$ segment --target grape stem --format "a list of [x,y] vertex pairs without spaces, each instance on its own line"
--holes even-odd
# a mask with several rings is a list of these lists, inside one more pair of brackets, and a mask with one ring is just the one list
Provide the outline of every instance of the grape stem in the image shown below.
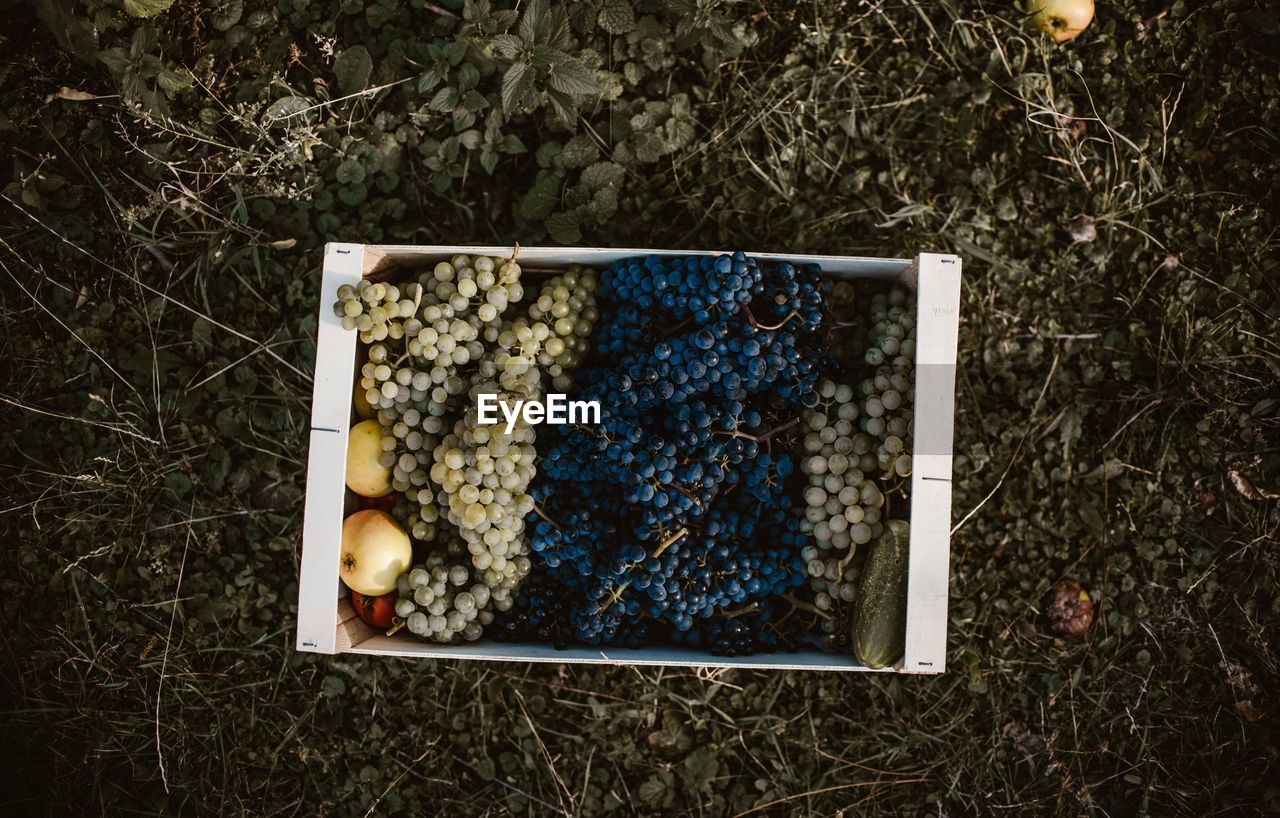
[[537,503],[534,503],[533,508],[534,512],[536,513],[559,531],[562,531],[562,528],[558,522],[544,511],[541,508]]
[[663,337],[666,338],[675,334],[691,323],[692,323],[694,317],[689,317],[663,332]]
[[846,556],[842,559],[838,565],[840,576],[842,579],[845,570],[856,554],[857,548],[857,544],[851,543]]
[[754,435],[736,430],[717,432],[717,434],[723,434],[748,439],[758,443],[763,443],[768,444],[773,437],[795,426],[799,423],[799,418],[797,417],[761,435]]
[[782,594],[781,596],[791,604],[795,609],[802,610],[815,614],[821,617],[829,619],[833,618],[831,614],[818,608],[812,604],[796,598],[790,594]]
[[[688,528],[682,528],[681,530],[671,535],[664,540],[652,554],[652,558],[656,558],[662,554],[667,548],[685,536],[688,532]],[[631,584],[631,580],[628,580],[611,593],[611,600],[607,603],[601,603],[597,608],[596,614],[603,613],[611,605],[619,601],[622,595]]]
[[406,625],[407,621],[408,620],[397,617],[395,618],[393,626],[385,632],[385,635],[389,637],[394,635]]
[[701,506],[702,502],[699,498],[695,496],[691,490],[679,485],[673,485],[672,488],[681,494],[689,498],[693,502],[695,506]]
[[618,602],[623,594],[631,584],[631,580],[628,580],[609,594],[611,598],[608,603],[602,602],[596,609],[597,614],[603,613],[609,606]]
[[761,609],[758,603],[752,601],[752,603],[740,609],[732,611],[726,611],[721,614],[721,618],[728,619],[751,615],[759,613]]
[[799,317],[799,313],[793,310],[777,324],[772,326],[760,324],[751,312],[750,308],[744,305],[744,308],[751,323],[755,328],[767,331],[772,331],[780,329],[784,326],[794,317]]
[[669,536],[662,542],[651,556],[655,558],[659,557],[667,548],[688,534],[688,528],[682,528],[677,532]]

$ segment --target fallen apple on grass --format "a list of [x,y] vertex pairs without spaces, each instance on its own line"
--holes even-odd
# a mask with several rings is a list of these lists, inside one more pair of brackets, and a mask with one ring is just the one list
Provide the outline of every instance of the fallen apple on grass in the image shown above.
[[409,568],[413,555],[409,536],[391,515],[381,510],[369,509],[355,512],[344,520],[341,537],[340,562],[340,577],[351,590],[366,596],[380,596],[396,589],[396,579]]
[[1094,0],[1027,0],[1027,11],[1031,14],[1032,22],[1037,28],[1053,37],[1056,42],[1062,43],[1075,38],[1087,28],[1094,16]]

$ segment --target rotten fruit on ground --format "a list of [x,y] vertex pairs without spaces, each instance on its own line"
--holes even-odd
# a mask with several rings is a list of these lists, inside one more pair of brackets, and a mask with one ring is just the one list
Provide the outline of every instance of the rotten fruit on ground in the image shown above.
[[344,520],[341,538],[340,577],[350,589],[364,595],[379,596],[395,590],[397,577],[409,568],[412,558],[412,549],[408,535],[392,516],[384,511],[371,509],[356,512]]
[[1088,630],[1093,618],[1093,603],[1087,591],[1076,580],[1061,580],[1049,590],[1044,599],[1044,610],[1051,632],[1061,636],[1074,637],[1082,635]]
[[1057,43],[1065,42],[1075,38],[1087,28],[1094,16],[1094,0],[1028,0],[1027,7],[1033,23],[1038,29],[1054,38]]
[[352,427],[349,433],[345,472],[346,485],[354,492],[364,497],[377,498],[389,494],[392,490],[392,469],[379,462],[382,454],[382,429],[377,420],[364,420]]

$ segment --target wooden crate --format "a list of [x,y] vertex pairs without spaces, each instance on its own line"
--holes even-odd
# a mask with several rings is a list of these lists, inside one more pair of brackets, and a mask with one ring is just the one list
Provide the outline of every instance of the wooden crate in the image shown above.
[[[485,638],[473,643],[445,645],[423,642],[405,631],[390,637],[352,623],[339,574],[341,520],[354,508],[354,499],[343,483],[348,430],[353,423],[352,391],[357,365],[357,333],[343,330],[331,307],[338,287],[397,269],[420,270],[458,254],[510,257],[513,247],[473,246],[403,246],[330,243],[325,248],[318,329],[298,606],[297,649],[330,654],[343,652],[424,658],[502,661],[869,671],[850,655],[816,650],[723,658],[693,647],[655,646],[637,649],[579,646],[559,650],[550,645],[500,643]],[[940,673],[944,670],[947,621],[953,421],[961,268],[956,256],[923,253],[912,259],[896,259],[756,253],[747,253],[758,258],[819,264],[828,276],[900,281],[917,292],[916,395],[911,486],[911,524],[905,656],[897,665],[879,672]],[[699,255],[709,252],[635,249],[520,247],[519,260],[528,266],[559,267],[576,262],[602,270],[615,260],[636,255]]]

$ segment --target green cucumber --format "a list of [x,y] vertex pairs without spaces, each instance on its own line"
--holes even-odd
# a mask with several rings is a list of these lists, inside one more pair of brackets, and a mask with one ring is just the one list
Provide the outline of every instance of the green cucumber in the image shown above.
[[867,667],[875,669],[886,667],[903,656],[905,641],[908,560],[910,525],[903,520],[889,520],[884,533],[871,547],[865,562],[853,617],[852,640],[855,656]]

